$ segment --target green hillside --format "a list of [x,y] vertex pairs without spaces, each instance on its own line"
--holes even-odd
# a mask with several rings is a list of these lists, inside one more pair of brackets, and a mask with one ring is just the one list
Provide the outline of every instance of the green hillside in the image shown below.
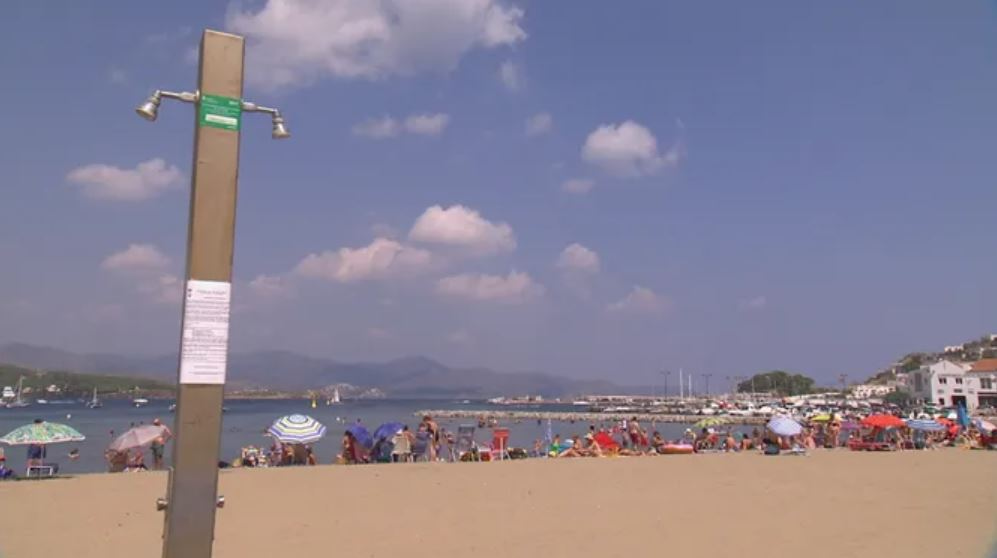
[[[136,377],[126,377],[102,374],[91,374],[38,370],[16,366],[0,364],[0,386],[10,386],[16,388],[19,378],[24,377],[23,385],[26,393],[30,391],[30,398],[42,397],[52,399],[90,397],[95,386],[101,397],[120,395],[124,396],[137,394],[152,395],[168,395],[174,392],[174,386],[160,381]],[[48,387],[53,385],[59,388],[60,392],[52,393],[44,392]]]

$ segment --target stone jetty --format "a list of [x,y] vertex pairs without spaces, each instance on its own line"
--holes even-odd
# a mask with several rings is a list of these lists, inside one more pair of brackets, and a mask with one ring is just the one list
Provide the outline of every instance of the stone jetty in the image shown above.
[[[487,421],[532,420],[546,420],[570,422],[602,422],[612,420],[630,419],[636,417],[638,421],[647,422],[693,424],[703,419],[712,418],[708,415],[683,415],[640,412],[556,412],[488,409],[488,410],[461,409],[457,410],[418,410],[414,416],[431,416],[435,418],[454,419],[464,418]],[[752,425],[764,425],[769,420],[765,417],[747,417],[722,415],[717,417],[725,419],[729,424]]]

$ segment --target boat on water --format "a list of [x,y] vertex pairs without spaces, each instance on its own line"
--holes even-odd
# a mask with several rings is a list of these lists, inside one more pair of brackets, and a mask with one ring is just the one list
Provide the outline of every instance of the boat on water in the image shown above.
[[6,403],[6,408],[21,408],[26,407],[30,405],[29,403],[23,400],[22,395],[23,387],[23,383],[24,377],[22,376],[19,378],[17,391],[14,400]]
[[94,387],[92,399],[86,404],[87,408],[94,409],[98,409],[103,407],[102,402],[98,398],[97,391],[97,387]]
[[591,401],[585,400],[576,400],[572,402],[573,407],[574,406],[585,406],[587,407],[592,405]]
[[328,398],[325,405],[333,405],[341,403],[341,397],[338,388],[335,388],[332,397]]
[[143,407],[149,404],[149,400],[145,398],[134,398],[132,401],[132,405],[137,408]]

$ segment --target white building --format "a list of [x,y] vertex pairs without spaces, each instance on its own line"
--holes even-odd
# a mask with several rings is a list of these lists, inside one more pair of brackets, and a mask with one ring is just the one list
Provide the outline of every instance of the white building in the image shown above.
[[852,396],[858,399],[880,398],[892,392],[896,391],[896,386],[890,385],[866,384],[859,384],[851,387]]
[[946,360],[942,360],[935,363],[925,365],[909,374],[907,386],[913,398],[925,402],[940,406],[954,406],[964,402],[968,411],[972,412],[978,407],[979,403],[978,399],[979,379],[973,375],[967,374],[969,367],[965,365]]
[[944,347],[944,353],[956,353],[960,352],[964,350],[964,345],[956,345],[952,346],[948,346]]
[[968,373],[976,382],[978,387],[977,394],[979,405],[997,407],[997,358],[979,360],[973,364]]

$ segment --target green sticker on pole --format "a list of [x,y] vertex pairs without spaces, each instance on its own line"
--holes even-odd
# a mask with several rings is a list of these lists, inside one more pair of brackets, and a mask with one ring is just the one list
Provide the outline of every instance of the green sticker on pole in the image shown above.
[[234,131],[239,131],[240,127],[242,109],[240,99],[208,94],[201,94],[199,105],[199,120],[200,126],[207,126]]

